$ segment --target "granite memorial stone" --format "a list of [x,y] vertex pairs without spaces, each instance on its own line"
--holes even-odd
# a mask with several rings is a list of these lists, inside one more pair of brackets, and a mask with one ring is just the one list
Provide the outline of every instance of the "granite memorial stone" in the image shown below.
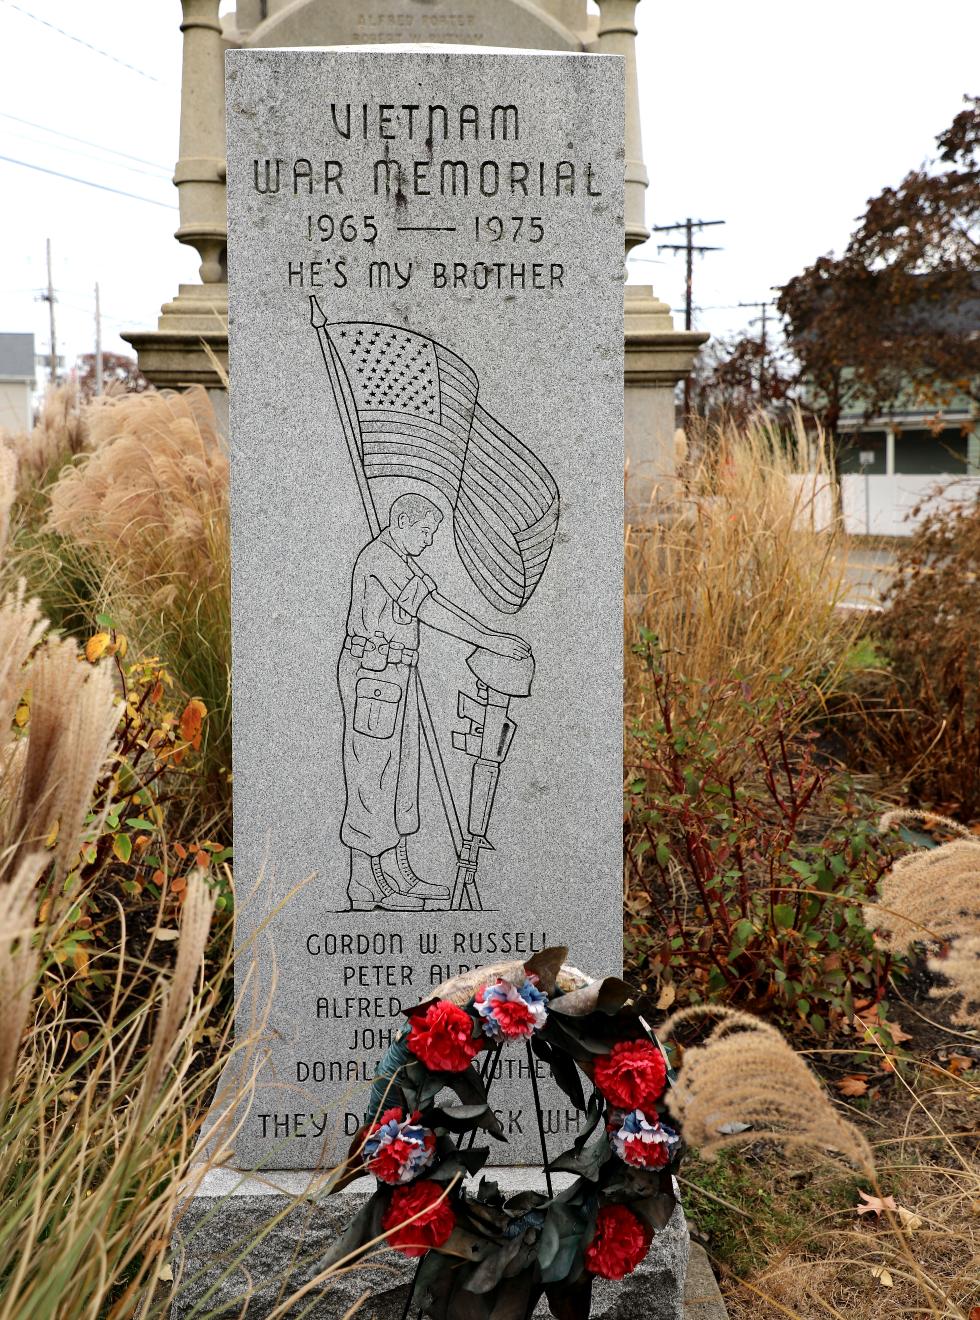
[[[265,992],[267,1057],[234,1143],[239,1168],[315,1169],[341,1158],[360,1123],[376,1062],[404,1022],[403,1011],[459,971],[566,943],[585,970],[606,975],[621,971],[623,336],[623,66],[618,57],[385,49],[229,51],[227,65],[233,559],[235,850],[239,896],[237,938],[255,964],[239,958],[240,1024]],[[508,1140],[494,1152],[499,1165],[540,1162],[527,1060],[514,1054],[501,1065],[492,1096]],[[580,1120],[539,1063],[546,1132],[565,1142]]]

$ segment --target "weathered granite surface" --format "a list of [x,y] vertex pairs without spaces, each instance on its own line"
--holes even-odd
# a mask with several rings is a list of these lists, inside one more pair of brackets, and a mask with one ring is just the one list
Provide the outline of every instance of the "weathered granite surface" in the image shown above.
[[[316,1277],[319,1258],[367,1197],[364,1180],[355,1188],[319,1201],[300,1199],[309,1175],[275,1175],[275,1184],[223,1173],[209,1175],[201,1192],[182,1207],[173,1240],[174,1298],[171,1313],[173,1320],[191,1320],[191,1316],[242,1316],[246,1320],[265,1320],[280,1301]],[[691,1243],[680,1205],[666,1228],[655,1237],[644,1263],[621,1284],[597,1279],[592,1313],[596,1320],[724,1320],[725,1310],[703,1251],[695,1247],[691,1272],[687,1272]],[[376,1268],[360,1267],[324,1285],[317,1284],[284,1314],[293,1320],[301,1314],[313,1320],[340,1320],[363,1293],[370,1293],[357,1314],[368,1320],[400,1320],[415,1264],[389,1250],[379,1257]],[[534,1186],[535,1175],[526,1170],[497,1169],[494,1175],[503,1187],[513,1190]],[[269,1225],[268,1233],[243,1258],[240,1244],[260,1234],[263,1225]],[[534,1313],[537,1320],[550,1315],[544,1300]]]
[[[266,1018],[268,1057],[234,1147],[238,1165],[303,1169],[336,1162],[359,1124],[375,1066],[407,1008],[458,971],[566,943],[576,964],[599,976],[621,971],[623,344],[623,61],[617,56],[477,52],[452,49],[230,50],[227,60],[233,615],[234,789],[238,961],[239,1021]],[[520,1050],[508,1051],[492,1097],[508,1137],[500,1163],[538,1160],[530,1083]],[[430,501],[431,546],[398,541],[394,503],[405,495]],[[557,1142],[575,1134],[578,1117],[540,1066],[547,1131]]]
[[546,0],[538,5],[527,0],[383,0],[359,0],[357,5],[312,3],[271,5],[269,16],[261,23],[257,3],[239,0],[237,30],[249,33],[249,40],[272,46],[330,46],[356,44],[449,42],[487,46],[576,50],[588,27],[585,0]]

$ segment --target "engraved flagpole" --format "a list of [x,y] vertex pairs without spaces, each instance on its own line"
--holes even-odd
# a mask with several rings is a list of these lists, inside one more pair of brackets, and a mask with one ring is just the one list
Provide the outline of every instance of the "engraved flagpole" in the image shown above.
[[[365,470],[359,439],[359,430],[354,421],[354,402],[344,388],[343,373],[337,369],[333,347],[326,333],[327,319],[315,296],[310,294],[310,323],[317,333],[322,355],[343,429],[348,450],[371,535],[376,538],[382,530]],[[458,813],[439,745],[421,674],[417,672],[417,684],[420,721],[428,753],[453,844],[458,866],[462,861],[464,839]],[[451,900],[451,911],[461,902],[458,879]]]

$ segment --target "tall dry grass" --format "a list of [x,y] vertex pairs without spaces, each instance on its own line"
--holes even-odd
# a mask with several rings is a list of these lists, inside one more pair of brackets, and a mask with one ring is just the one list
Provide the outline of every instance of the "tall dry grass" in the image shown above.
[[[834,516],[829,448],[822,434],[808,434],[798,413],[789,430],[760,416],[741,428],[726,423],[696,431],[675,487],[651,511],[650,520],[627,528],[625,621],[628,713],[641,714],[646,706],[643,665],[632,648],[655,639],[672,673],[700,685],[739,678],[754,689],[776,676],[811,692],[816,706],[840,682],[860,626],[854,612],[839,609],[846,595],[842,533]],[[724,714],[739,725],[737,696]]]
[[0,1317],[4,1320],[36,1320],[40,1316],[74,1320],[133,1316],[141,1292],[155,1280],[167,1251],[170,1221],[179,1199],[179,1180],[187,1172],[207,1093],[216,1081],[217,1065],[192,1070],[200,1033],[212,1015],[227,968],[206,983],[200,979],[212,899],[202,878],[189,885],[176,963],[171,973],[149,977],[133,966],[123,945],[102,966],[115,985],[111,1011],[97,1028],[89,1017],[76,1018],[70,994],[49,994],[60,969],[31,950],[31,941],[44,947],[51,928],[35,928],[33,878],[24,870],[0,888],[0,981],[16,980],[17,1012],[0,1019]]
[[86,447],[46,490],[43,522],[22,526],[15,536],[7,576],[23,575],[55,624],[80,634],[97,630],[96,616],[106,614],[139,655],[158,657],[174,678],[181,696],[203,700],[209,713],[205,731],[204,762],[207,789],[202,795],[202,817],[227,816],[230,757],[230,573],[228,459],[226,448],[205,390],[198,388],[182,394],[151,391],[100,399],[81,410]]
[[8,434],[3,437],[4,444],[14,454],[17,465],[17,485],[20,490],[33,492],[42,489],[55,479],[63,466],[88,448],[90,440],[83,413],[81,394],[76,380],[69,380],[60,384],[49,385],[43,397],[35,424],[29,432]]
[[[78,853],[94,787],[107,760],[117,719],[117,704],[110,671],[89,666],[73,641],[44,635],[47,626],[35,601],[26,599],[21,586],[0,602],[0,863],[0,880],[22,873],[27,860],[40,852],[56,886],[62,882]],[[22,705],[29,712],[23,730],[15,715]]]
[[925,1316],[935,1320],[975,1320],[980,1302],[980,1170],[976,1157],[976,1117],[979,1094],[975,1072],[957,1075],[936,1062],[907,1062],[895,1076],[895,1095],[852,1114],[873,1148],[880,1186],[873,1190],[880,1204],[869,1211],[834,1172],[776,1158],[752,1158],[751,1150],[732,1232],[751,1238],[758,1266],[730,1271],[720,1264],[722,1287],[731,1320],[892,1320]]

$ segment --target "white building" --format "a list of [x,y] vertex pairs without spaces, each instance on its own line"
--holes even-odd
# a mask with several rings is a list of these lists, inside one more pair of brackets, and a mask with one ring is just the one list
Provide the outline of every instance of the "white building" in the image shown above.
[[32,333],[0,333],[0,431],[21,432],[30,430],[32,423],[32,397],[35,386],[35,354],[34,337]]

